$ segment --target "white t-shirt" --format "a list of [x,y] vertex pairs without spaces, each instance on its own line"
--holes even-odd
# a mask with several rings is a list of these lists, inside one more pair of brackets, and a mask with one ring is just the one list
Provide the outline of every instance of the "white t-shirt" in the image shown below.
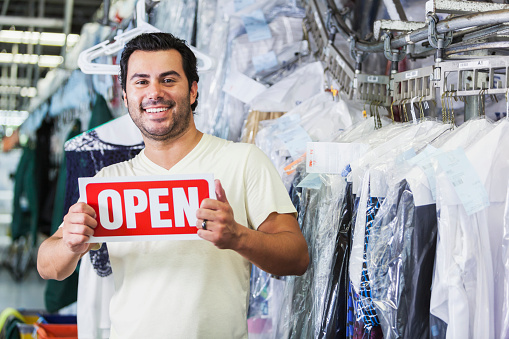
[[[113,242],[108,245],[116,291],[110,304],[111,338],[247,338],[247,312],[249,291],[250,263],[239,254],[231,250],[220,250],[206,240],[181,241],[163,240],[161,241]],[[286,213],[297,213],[278,174],[267,157],[255,145],[235,143],[204,134],[197,146],[169,171],[148,160],[143,151],[132,160],[104,168],[97,176],[106,177],[206,173],[213,173],[215,178],[220,180],[234,212],[235,220],[242,225],[256,230],[271,212]]]

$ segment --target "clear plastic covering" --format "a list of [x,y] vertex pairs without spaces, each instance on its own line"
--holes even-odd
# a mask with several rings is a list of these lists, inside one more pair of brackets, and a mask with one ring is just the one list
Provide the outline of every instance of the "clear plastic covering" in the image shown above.
[[163,32],[167,32],[172,34],[191,43],[192,41],[193,28],[195,20],[197,1],[195,0],[165,0],[159,2],[154,13],[153,20],[150,20],[153,26],[159,29]]
[[[509,166],[507,150],[509,121],[503,120],[493,129],[468,147],[465,153],[468,160],[462,167],[464,172],[470,168],[478,185],[469,185],[468,192],[457,191],[458,181],[453,185],[448,177],[449,168],[439,168],[437,175],[437,199],[438,229],[437,258],[431,300],[431,313],[447,323],[446,338],[462,338],[466,337],[481,338],[503,338],[504,326],[504,292],[506,288],[504,252],[504,210],[506,203],[507,187],[505,183],[509,180]],[[476,199],[484,195],[489,203],[475,209],[467,207],[472,199]]]
[[504,213],[504,221],[503,238],[501,250],[501,261],[503,264],[504,269],[503,272],[503,289],[502,306],[500,334],[500,338],[505,338],[509,337],[509,187],[507,187],[507,193],[505,206]]
[[224,136],[228,132],[220,132],[225,130],[225,123],[221,122],[222,102],[224,95],[222,88],[225,80],[227,67],[228,35],[228,18],[225,9],[229,1],[223,0],[212,1],[206,0],[198,0],[197,28],[196,37],[197,49],[214,58],[214,65],[212,69],[204,73],[200,73],[198,104],[195,117],[195,121],[198,129],[206,133]]
[[[295,53],[299,54],[303,48],[302,18],[304,17],[304,9],[295,5],[294,1],[260,1],[249,3],[226,1],[199,1],[198,6],[197,48],[216,59],[213,70],[200,75],[199,91],[200,95],[196,118],[197,126],[202,131],[235,141],[240,139],[243,125],[248,113],[249,107],[246,103],[223,91],[223,87],[229,76],[238,72],[251,77],[258,76],[257,80],[269,77],[274,81],[273,73],[283,77],[287,76],[288,72],[279,72],[283,69],[293,71],[294,67],[289,65],[294,63]],[[253,15],[264,17],[259,23],[265,21],[267,25],[266,37],[253,37],[252,32],[246,29],[246,18]],[[249,88],[243,89],[249,93]]]
[[275,338],[321,338],[335,335],[329,331],[336,331],[334,324],[338,324],[337,315],[346,313],[345,309],[337,311],[338,301],[342,292],[340,284],[345,281],[340,274],[346,272],[342,267],[344,262],[348,243],[347,231],[348,223],[341,223],[342,216],[347,214],[344,202],[347,185],[343,177],[336,175],[320,175],[323,184],[320,189],[311,189],[303,188],[301,194],[299,220],[303,233],[308,243],[311,262],[306,273],[302,276],[289,276],[285,287],[280,319],[275,330]]
[[437,194],[438,238],[436,255],[437,259],[434,275],[431,303],[431,312],[448,324],[447,329],[447,338],[487,338],[493,336],[493,291],[488,281],[493,281],[492,262],[486,263],[490,250],[490,246],[487,232],[483,232],[469,223],[468,216],[445,173],[441,172],[437,175]]
[[288,112],[310,98],[322,92],[323,92],[324,81],[323,68],[321,62],[311,62],[313,63],[305,64],[298,68],[291,74],[281,79],[265,91],[260,94],[253,99],[250,104],[250,108],[254,110],[265,111],[275,111]]
[[250,294],[248,317],[249,338],[254,339],[258,338],[263,339],[275,338],[273,329],[280,316],[280,311],[286,282],[284,278],[275,277],[261,270],[255,266],[252,267]]
[[434,204],[425,206],[415,207],[412,193],[406,181],[402,181],[396,186],[390,190],[373,221],[370,236],[377,241],[368,242],[366,261],[371,283],[372,299],[378,314],[385,338],[429,338],[429,304],[435,254],[437,229],[436,224],[436,210]]

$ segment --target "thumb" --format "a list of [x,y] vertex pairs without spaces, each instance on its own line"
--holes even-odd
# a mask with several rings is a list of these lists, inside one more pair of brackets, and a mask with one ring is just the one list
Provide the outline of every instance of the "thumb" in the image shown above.
[[214,184],[215,182],[215,187],[216,199],[219,201],[226,203],[228,203],[228,201],[226,197],[226,194],[224,190],[220,181],[221,180],[215,179]]

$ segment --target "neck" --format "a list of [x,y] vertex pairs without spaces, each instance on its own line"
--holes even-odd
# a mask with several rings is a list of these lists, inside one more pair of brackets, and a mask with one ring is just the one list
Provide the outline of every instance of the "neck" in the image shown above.
[[159,141],[144,137],[145,145],[145,155],[154,163],[168,170],[170,169],[181,160],[190,152],[191,152],[201,139],[203,133],[197,130],[193,123],[183,134],[171,140]]

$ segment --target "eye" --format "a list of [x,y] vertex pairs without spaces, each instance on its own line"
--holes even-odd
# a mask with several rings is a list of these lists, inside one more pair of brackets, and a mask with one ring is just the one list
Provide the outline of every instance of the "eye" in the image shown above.
[[137,85],[143,85],[148,84],[148,81],[146,80],[139,80],[134,83]]
[[163,83],[171,83],[175,82],[174,79],[170,78],[165,78],[164,80],[163,78]]

